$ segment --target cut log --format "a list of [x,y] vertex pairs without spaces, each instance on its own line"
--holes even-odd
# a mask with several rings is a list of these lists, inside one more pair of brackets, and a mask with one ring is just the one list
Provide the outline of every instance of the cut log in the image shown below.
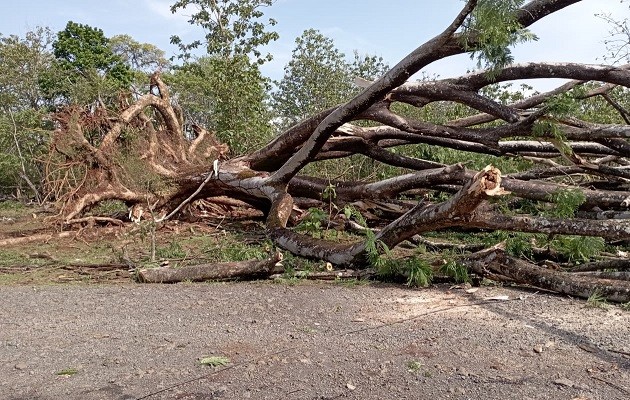
[[190,281],[194,282],[210,280],[243,279],[257,278],[267,276],[277,272],[280,267],[279,264],[283,257],[280,252],[276,252],[268,258],[264,260],[204,264],[189,266],[178,268],[169,267],[149,268],[139,270],[137,274],[137,280],[142,283],[173,283],[185,281]]

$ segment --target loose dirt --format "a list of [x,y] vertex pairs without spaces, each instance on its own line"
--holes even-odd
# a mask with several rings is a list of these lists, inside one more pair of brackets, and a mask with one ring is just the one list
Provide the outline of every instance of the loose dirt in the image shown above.
[[[413,290],[403,287],[372,284],[351,286],[307,282],[296,284],[262,282],[159,285],[121,284],[10,285],[0,287],[0,399],[13,399],[447,399],[625,399],[630,397],[630,313],[615,307],[604,309],[586,307],[583,301],[523,289],[483,287],[474,293],[446,287]],[[230,364],[218,368],[199,364],[201,358],[209,356],[226,357]],[[507,300],[491,300],[497,296],[507,296]]]

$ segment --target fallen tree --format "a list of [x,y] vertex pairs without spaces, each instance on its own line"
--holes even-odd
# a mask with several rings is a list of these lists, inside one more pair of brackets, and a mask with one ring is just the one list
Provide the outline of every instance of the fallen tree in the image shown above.
[[[490,64],[489,69],[457,78],[409,82],[410,77],[431,63],[461,53],[481,51],[488,45],[475,23],[475,12],[485,3],[469,0],[450,25],[440,34],[421,45],[376,81],[356,80],[362,91],[344,104],[323,111],[286,130],[261,149],[239,157],[227,158],[228,150],[210,131],[193,124],[188,131],[159,74],[151,76],[152,90],[113,116],[102,108],[69,108],[55,115],[59,127],[54,136],[48,166],[49,189],[62,203],[60,218],[65,225],[80,222],[83,214],[104,200],[120,200],[126,203],[134,220],[147,217],[157,223],[182,213],[189,203],[198,199],[230,198],[264,212],[267,235],[277,246],[299,256],[323,260],[338,266],[360,269],[372,266],[381,256],[391,257],[391,250],[422,235],[447,230],[466,230],[476,232],[509,231],[548,235],[577,235],[627,247],[630,236],[630,141],[629,111],[616,98],[630,89],[630,67],[565,63]],[[562,286],[559,279],[543,278],[558,273],[535,264],[535,260],[494,257],[477,260],[504,277],[518,276],[520,282],[541,285],[542,279],[549,283],[546,288],[583,297],[598,291],[615,301],[630,301],[628,292],[611,291],[599,285]],[[303,173],[308,164],[359,156],[398,170],[383,179],[361,180],[328,179]],[[329,209],[327,226],[334,226],[335,219],[361,226],[363,231],[348,244],[295,230],[307,207]],[[537,78],[565,78],[571,81],[555,89],[506,104],[483,91],[503,82]],[[519,28],[506,27],[511,35],[579,0],[535,0],[516,10],[513,17]],[[626,122],[604,124],[567,114],[566,103],[577,104],[600,99]],[[417,111],[427,107],[453,103],[468,107],[468,116],[440,123],[423,119]],[[459,150],[462,162],[449,164],[418,156],[417,147]],[[520,162],[515,171],[504,173],[494,166],[469,170],[466,162],[482,155],[499,163]],[[481,269],[463,255],[461,263],[480,273]],[[563,267],[574,267],[576,259],[559,261]],[[529,266],[527,275],[508,270]],[[94,130],[101,139],[95,142],[87,139]],[[627,255],[618,255],[619,262],[629,262]]]

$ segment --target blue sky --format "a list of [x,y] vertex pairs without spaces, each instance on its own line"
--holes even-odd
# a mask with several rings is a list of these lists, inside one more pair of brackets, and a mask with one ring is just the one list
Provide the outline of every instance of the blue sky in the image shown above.
[[[263,73],[274,79],[281,79],[284,65],[290,60],[295,38],[305,29],[314,28],[332,38],[339,49],[350,56],[355,49],[362,53],[376,54],[383,57],[392,65],[416,47],[442,30],[457,13],[463,4],[462,0],[392,0],[385,2],[378,0],[277,0],[272,7],[265,9],[266,16],[277,19],[276,29],[281,38],[269,47],[276,59],[263,67]],[[0,15],[0,33],[22,35],[37,26],[49,26],[55,31],[63,29],[68,20],[101,28],[107,36],[128,34],[138,41],[152,43],[172,55],[175,50],[169,43],[169,37],[175,33],[188,40],[200,39],[204,34],[187,23],[185,14],[173,15],[168,11],[173,0],[17,0],[10,2],[4,0],[3,11]],[[605,22],[595,17],[594,13],[607,12],[620,19],[629,15],[628,3],[623,4],[618,0],[584,0],[535,24],[530,28],[541,38],[538,42],[521,45],[513,51],[517,62],[540,61],[600,63],[605,52],[603,41],[607,38],[609,28]],[[445,77],[464,73],[474,65],[467,56],[456,56],[429,66],[425,72]]]

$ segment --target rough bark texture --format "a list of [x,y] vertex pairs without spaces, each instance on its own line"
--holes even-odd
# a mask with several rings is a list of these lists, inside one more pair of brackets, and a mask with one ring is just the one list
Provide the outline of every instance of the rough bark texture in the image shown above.
[[137,280],[143,283],[171,283],[187,281],[195,282],[209,280],[239,279],[237,278],[249,279],[259,277],[265,277],[276,272],[276,266],[282,259],[282,254],[278,251],[265,260],[254,261],[229,262],[186,266],[178,268],[167,267],[152,268],[142,269],[137,272]]
[[609,301],[622,302],[630,302],[630,282],[622,280],[605,279],[599,276],[589,277],[546,269],[522,260],[506,255],[502,249],[489,249],[473,255],[466,260],[468,264],[473,270],[481,275],[493,274],[505,277],[519,283],[523,283],[565,294],[586,298],[596,294]]

